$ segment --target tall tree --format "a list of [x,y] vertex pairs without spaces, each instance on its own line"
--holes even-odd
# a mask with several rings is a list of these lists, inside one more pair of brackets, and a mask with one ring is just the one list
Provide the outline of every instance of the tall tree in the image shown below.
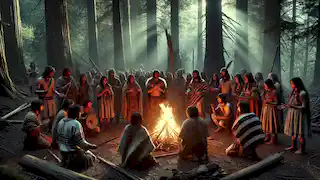
[[87,7],[88,25],[88,32],[89,50],[89,56],[98,66],[99,64],[98,47],[97,36],[98,38],[97,30],[97,26],[96,7],[96,0],[87,0]]
[[47,60],[48,64],[55,67],[59,73],[56,75],[60,75],[62,70],[66,67],[74,69],[71,57],[71,50],[70,39],[68,19],[67,12],[67,0],[54,0],[56,1],[49,0],[45,0],[45,9],[46,31],[46,38]]
[[248,63],[248,0],[236,0],[236,19],[239,24],[238,24],[236,29],[237,33],[236,40],[236,47],[234,57],[234,70],[233,68],[234,73],[238,73],[241,69],[245,69],[249,71],[250,71],[250,67]]
[[129,0],[123,0],[121,1],[122,5],[122,22],[123,34],[124,52],[125,61],[127,62],[132,61],[131,37],[130,32],[130,23],[129,8],[130,8],[129,4]]
[[156,0],[147,0],[147,43],[147,59],[150,65],[153,63],[151,62],[157,62],[158,60],[157,41],[157,7]]
[[[305,56],[304,67],[303,76],[304,80],[307,80],[307,72],[308,68],[309,56],[309,32],[307,32],[305,39],[306,44],[305,49]],[[305,23],[306,25],[307,30],[309,27],[309,15],[307,15],[307,18]]]
[[218,73],[223,66],[224,68],[225,64],[223,50],[222,26],[222,9],[221,0],[206,0],[207,4],[206,9],[207,18],[206,19],[206,47],[205,54],[204,67],[204,71],[210,76],[214,73]]
[[[281,78],[281,70],[280,49],[280,30],[281,32],[280,25],[280,17],[281,3],[280,5],[281,0],[266,0],[264,1],[265,9],[264,34],[263,57],[262,67],[262,71],[264,75],[266,75],[272,70],[272,72],[276,74]],[[276,50],[279,49],[279,51]],[[273,69],[270,68],[272,68],[273,65]]]
[[113,19],[113,24],[114,42],[114,64],[116,69],[119,70],[125,70],[125,64],[123,52],[122,33],[121,25],[120,12],[120,1],[118,0],[114,0],[112,1]]
[[[318,18],[317,29],[317,43],[316,54],[316,58],[314,72],[314,76],[312,84],[314,86],[319,86],[319,84],[317,80],[317,77],[320,77],[320,22],[319,24],[320,20],[320,16],[318,13],[317,18]],[[317,11],[320,12],[320,5],[317,6]]]
[[[296,29],[294,24],[294,28],[292,32],[291,45],[291,54],[290,63],[289,74],[289,78],[292,78],[294,73],[295,54],[295,49],[296,37],[296,33],[295,35]],[[296,7],[297,3],[296,0],[293,0],[292,3],[293,4],[292,11],[292,21],[295,25],[296,21]]]
[[[10,77],[8,68],[5,53],[4,41],[3,32],[3,28],[2,24],[6,24],[1,19],[1,12],[0,15],[0,91],[2,92],[1,95],[4,96],[14,97],[14,95],[16,91],[14,86]],[[10,24],[8,24],[4,26],[8,26]]]
[[181,63],[179,49],[179,6],[180,0],[175,0],[171,1],[171,27],[172,43],[172,47],[174,58],[174,69],[176,70],[180,68],[181,68]]
[[3,28],[4,34],[5,52],[9,70],[11,72],[16,72],[11,74],[13,80],[23,82],[26,78],[26,70],[23,58],[22,44],[21,27],[20,11],[19,0],[1,0],[0,2],[1,14],[2,20],[10,24],[9,26],[4,26]]
[[[138,29],[139,29],[140,15],[139,13],[141,12],[141,0],[130,0],[130,23],[131,29],[130,27],[131,33],[131,45],[134,43],[132,42],[137,42],[140,38],[137,37],[140,35]],[[132,57],[133,61],[137,61],[138,56],[137,58],[139,51],[138,53],[138,48],[135,47],[135,46],[131,46],[132,51]]]
[[203,0],[198,0],[198,11],[197,24],[198,28],[197,29],[198,41],[197,48],[197,67],[198,69],[203,68],[203,35],[203,21],[202,23],[203,17]]

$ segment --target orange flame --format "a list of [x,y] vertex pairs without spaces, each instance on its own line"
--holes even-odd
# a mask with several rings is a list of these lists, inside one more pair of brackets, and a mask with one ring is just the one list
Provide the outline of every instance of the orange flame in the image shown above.
[[170,142],[177,142],[178,140],[178,136],[180,132],[180,126],[178,125],[177,124],[174,118],[172,107],[168,106],[170,105],[160,104],[161,111],[160,118],[159,118],[154,130],[154,134],[153,137],[157,139],[155,140],[158,141],[165,142],[163,141]]

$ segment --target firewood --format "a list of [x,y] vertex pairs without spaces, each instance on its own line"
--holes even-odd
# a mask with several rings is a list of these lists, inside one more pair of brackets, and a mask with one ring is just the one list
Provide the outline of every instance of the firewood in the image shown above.
[[47,149],[47,150],[52,157],[60,164],[62,163],[62,162],[58,156],[51,151],[52,150]]
[[48,179],[67,180],[96,180],[96,179],[86,176],[80,173],[75,172],[61,167],[57,165],[30,155],[24,155],[19,162],[20,165],[27,170],[36,174],[41,175],[48,178]]
[[161,158],[171,156],[177,155],[180,153],[178,152],[175,152],[171,153],[161,154],[153,156],[155,158]]
[[236,172],[221,179],[224,180],[229,180],[244,179],[256,173],[256,174],[260,174],[264,172],[265,169],[271,167],[275,167],[276,164],[280,163],[283,159],[283,153],[278,153],[271,155],[259,162],[255,164],[243,169]]

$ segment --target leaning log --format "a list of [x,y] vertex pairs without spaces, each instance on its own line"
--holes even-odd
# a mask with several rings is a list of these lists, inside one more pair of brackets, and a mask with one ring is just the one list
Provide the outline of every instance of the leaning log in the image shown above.
[[283,153],[278,153],[271,155],[259,162],[255,164],[243,169],[236,172],[221,179],[224,180],[233,180],[244,179],[250,176],[255,175],[262,174],[266,168],[274,167],[283,160]]
[[24,155],[19,162],[20,165],[27,170],[36,174],[48,177],[48,179],[67,180],[96,180],[96,179],[83,175],[83,174],[72,171],[58,166],[57,165],[30,155]]

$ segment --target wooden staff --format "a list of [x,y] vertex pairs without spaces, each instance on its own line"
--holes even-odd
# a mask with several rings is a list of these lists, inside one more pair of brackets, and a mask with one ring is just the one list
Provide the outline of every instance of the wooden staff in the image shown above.
[[10,117],[17,113],[22,111],[30,107],[32,105],[29,103],[25,103],[21,105],[9,113],[2,117],[1,116],[1,120],[5,120]]

